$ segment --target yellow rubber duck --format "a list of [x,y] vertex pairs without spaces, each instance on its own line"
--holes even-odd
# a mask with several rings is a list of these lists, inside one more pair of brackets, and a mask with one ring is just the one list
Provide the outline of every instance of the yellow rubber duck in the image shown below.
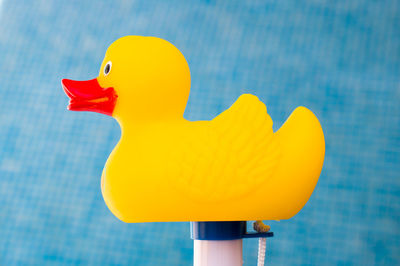
[[154,37],[128,36],[116,40],[108,49],[97,78],[85,81],[62,80],[62,85],[67,95],[71,98],[69,109],[79,111],[94,111],[113,116],[119,123],[122,131],[121,138],[109,157],[102,173],[101,189],[104,199],[111,212],[124,222],[270,220],[289,219],[300,211],[311,195],[317,183],[323,164],[325,149],[324,135],[319,121],[311,111],[304,107],[298,107],[279,130],[274,133],[271,119],[264,104],[255,96],[248,94],[241,95],[231,107],[210,121],[189,121],[183,118],[190,90],[190,71],[185,58],[177,48],[165,40]]

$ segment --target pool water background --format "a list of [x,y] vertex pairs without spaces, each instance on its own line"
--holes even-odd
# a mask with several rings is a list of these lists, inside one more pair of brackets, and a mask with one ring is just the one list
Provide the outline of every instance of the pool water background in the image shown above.
[[[326,157],[320,180],[310,200],[301,212],[291,220],[269,222],[276,236],[267,243],[267,259],[269,265],[400,265],[400,3],[396,1],[112,1],[0,1],[0,265],[190,265],[192,261],[192,244],[188,223],[125,224],[116,219],[108,210],[101,197],[100,178],[103,166],[120,135],[119,126],[112,118],[93,113],[71,112],[66,110],[68,100],[60,87],[61,78],[88,79],[95,77],[107,47],[116,39],[125,35],[150,35],[167,39],[179,48],[189,62],[192,78],[192,88],[185,117],[192,120],[211,119],[227,108],[243,93],[254,93],[265,103],[274,122],[274,130],[278,129],[296,106],[303,105],[311,109],[320,119],[326,136]],[[256,265],[257,240],[244,240],[244,265]]]

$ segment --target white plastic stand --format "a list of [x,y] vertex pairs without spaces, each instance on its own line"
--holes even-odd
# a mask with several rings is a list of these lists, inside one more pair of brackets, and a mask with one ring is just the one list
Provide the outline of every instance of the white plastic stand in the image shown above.
[[194,240],[194,266],[243,266],[242,249],[242,239],[236,239],[234,240]]

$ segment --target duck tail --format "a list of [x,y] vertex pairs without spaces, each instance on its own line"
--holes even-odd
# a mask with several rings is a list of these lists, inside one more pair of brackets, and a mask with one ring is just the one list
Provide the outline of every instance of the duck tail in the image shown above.
[[324,159],[325,149],[325,144],[324,135],[320,124],[316,116],[308,109],[304,107],[298,107],[292,113],[284,124],[275,134],[275,136],[279,143],[281,148],[281,154],[280,165],[277,169],[276,177],[281,179],[279,190],[280,197],[279,201],[285,211],[282,215],[282,219],[288,219],[292,217],[300,211],[309,199],[316,185],[321,172]]

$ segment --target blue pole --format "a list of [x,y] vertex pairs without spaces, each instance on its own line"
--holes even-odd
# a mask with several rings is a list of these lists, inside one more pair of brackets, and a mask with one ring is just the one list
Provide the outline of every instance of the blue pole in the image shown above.
[[238,266],[242,265],[242,238],[262,238],[273,237],[273,232],[257,233],[247,233],[246,226],[246,221],[234,221],[228,222],[224,221],[222,222],[191,222],[191,237],[194,241],[194,266]]

